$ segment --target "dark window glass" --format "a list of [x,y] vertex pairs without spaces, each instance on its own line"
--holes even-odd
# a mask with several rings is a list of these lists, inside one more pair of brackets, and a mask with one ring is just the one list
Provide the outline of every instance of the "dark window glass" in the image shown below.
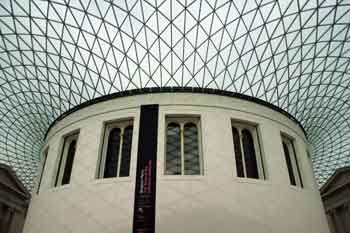
[[119,177],[124,177],[129,176],[130,165],[131,151],[132,138],[133,130],[133,126],[129,126],[124,130],[123,139],[122,148],[121,161]]
[[256,155],[255,151],[253,138],[249,130],[244,129],[243,131],[242,129],[242,141],[244,153],[244,158],[246,170],[247,177],[250,178],[259,178],[257,164]]
[[110,133],[109,135],[107,149],[107,153],[105,161],[104,178],[115,177],[117,176],[118,159],[119,155],[120,139],[121,130],[118,128],[114,128]]
[[299,165],[298,160],[296,154],[295,148],[293,143],[292,142],[293,153],[294,151],[293,155],[294,153],[294,158],[298,174],[298,176],[301,188],[303,188],[303,182],[301,176]]
[[236,164],[237,176],[240,177],[244,177],[244,171],[243,167],[242,154],[241,150],[240,141],[239,131],[234,127],[232,127],[233,140],[234,146],[235,156]]
[[166,146],[166,163],[165,174],[170,175],[176,175],[181,174],[181,134],[180,125],[176,123],[171,123],[167,125]]
[[[0,232],[10,232],[11,227],[13,224],[14,217],[15,211],[12,210],[14,209],[4,204],[0,203]],[[11,231],[12,233],[12,230]]]
[[62,185],[67,184],[69,184],[71,175],[71,171],[72,171],[73,164],[76,148],[76,140],[72,140],[69,145],[68,150],[64,171],[62,179]]
[[200,169],[199,152],[198,131],[197,127],[195,124],[191,123],[187,123],[184,127],[184,174],[187,175],[195,175],[200,174]]
[[287,144],[284,142],[283,141],[283,146],[285,158],[287,166],[289,176],[290,180],[290,182],[292,185],[296,185],[296,183],[295,179],[292,165],[291,161],[290,154]]

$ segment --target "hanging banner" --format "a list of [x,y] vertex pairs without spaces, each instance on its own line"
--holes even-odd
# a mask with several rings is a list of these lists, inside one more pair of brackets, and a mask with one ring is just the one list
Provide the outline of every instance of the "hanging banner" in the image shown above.
[[140,121],[137,164],[135,193],[134,210],[133,229],[133,233],[155,233],[155,209],[156,187],[156,173],[157,151],[158,115],[159,105],[141,105]]

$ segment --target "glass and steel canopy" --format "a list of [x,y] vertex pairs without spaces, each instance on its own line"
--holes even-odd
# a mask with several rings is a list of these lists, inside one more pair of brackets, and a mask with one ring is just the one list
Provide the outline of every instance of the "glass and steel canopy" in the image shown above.
[[350,0],[239,0],[235,1],[219,0],[164,0],[157,1],[135,0],[61,0],[0,0],[0,161],[13,166],[23,181],[31,187],[45,133],[50,124],[62,113],[86,101],[109,94],[127,90],[151,87],[186,87],[211,88],[240,93],[258,98],[273,104],[287,111],[303,124],[313,148],[312,161],[318,181],[321,185],[336,168],[350,164],[350,76]]

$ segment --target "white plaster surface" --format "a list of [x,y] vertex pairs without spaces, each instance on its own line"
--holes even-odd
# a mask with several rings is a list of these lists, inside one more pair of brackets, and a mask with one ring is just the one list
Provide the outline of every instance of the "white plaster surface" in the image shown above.
[[[132,232],[133,211],[140,104],[160,104],[158,135],[158,146],[156,212],[156,233],[163,233],[266,233],[329,233],[326,219],[320,197],[306,153],[307,143],[305,136],[297,124],[283,115],[267,107],[239,99],[215,95],[188,93],[160,93],[119,98],[99,103],[82,109],[69,115],[57,123],[49,132],[46,143],[49,148],[48,156],[43,176],[39,195],[33,194],[23,233],[123,233]],[[164,161],[165,119],[166,115],[194,115],[200,117],[201,125],[204,174],[200,176],[166,176],[163,169]],[[130,177],[122,178],[95,179],[101,147],[104,123],[113,120],[125,119],[132,118],[134,122],[131,167]],[[231,119],[248,121],[256,123],[261,136],[260,140],[267,180],[260,180],[237,178],[234,157],[231,127]],[[59,157],[64,136],[75,130],[80,131],[70,184],[58,187],[53,187]],[[290,186],[280,135],[282,131],[295,139],[296,151],[305,188]]]

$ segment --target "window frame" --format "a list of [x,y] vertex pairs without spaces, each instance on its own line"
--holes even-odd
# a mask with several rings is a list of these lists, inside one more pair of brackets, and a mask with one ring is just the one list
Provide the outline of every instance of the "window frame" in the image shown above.
[[[77,130],[67,134],[62,137],[61,152],[59,158],[58,164],[56,169],[54,183],[54,187],[65,186],[63,185],[68,185],[71,183],[66,184],[62,184],[64,172],[65,169],[68,156],[68,152],[70,143],[74,140],[76,140],[76,147],[74,157],[75,157],[77,152],[79,136],[81,131]],[[73,171],[74,162],[75,158],[74,158],[72,164],[72,169]]]
[[[185,177],[202,176],[204,175],[204,165],[203,156],[202,139],[201,118],[197,115],[165,115],[164,142],[164,149],[163,176],[174,176],[178,177],[179,176]],[[181,174],[167,174],[166,171],[167,165],[166,167],[167,159],[167,133],[168,125],[172,123],[180,124],[180,136],[181,158]],[[184,143],[184,126],[189,123],[193,123],[192,124],[196,125],[197,129],[198,137],[198,150],[199,170],[199,174],[185,174],[185,167],[184,160],[185,162]]]
[[37,186],[36,189],[36,193],[38,196],[41,186],[42,180],[44,173],[46,165],[48,155],[49,151],[49,146],[45,146],[41,154],[42,156],[40,160],[40,167]]
[[[288,166],[285,157],[286,157],[283,146],[283,143],[285,143],[287,147],[289,154],[289,160],[290,158],[293,173],[295,182],[296,183],[295,185],[291,183],[290,177],[289,177],[290,185],[297,187],[304,188],[303,174],[301,168],[300,159],[297,153],[296,142],[295,138],[292,137],[282,132],[281,133],[281,140],[282,150],[284,155],[285,165]],[[290,175],[287,167],[288,176],[291,176]]]
[[[240,179],[266,180],[267,180],[267,176],[266,167],[265,157],[262,151],[262,146],[260,138],[261,134],[259,125],[255,123],[233,119],[231,119],[231,129],[230,127],[233,150],[233,155],[235,164],[235,168],[236,177]],[[249,131],[253,138],[253,141],[256,159],[257,164],[258,178],[247,177],[247,169],[245,163],[245,154],[244,150],[243,143],[242,131],[246,129]],[[237,170],[236,153],[234,146],[232,128],[234,127],[238,130],[242,161],[243,169],[243,177],[238,176]]]
[[312,154],[307,148],[306,152],[308,163],[311,169],[313,167],[313,163],[311,154]]
[[[100,154],[99,159],[96,175],[96,179],[102,179],[125,178],[129,178],[131,174],[132,150],[135,129],[134,124],[134,119],[132,118],[128,118],[124,119],[121,119],[110,121],[104,123],[104,127],[102,139],[102,146]],[[120,128],[121,130],[120,136],[118,156],[117,169],[117,175],[114,177],[104,177],[105,165],[107,155],[109,138],[111,131],[116,128]],[[130,161],[129,170],[129,176],[124,176],[120,177],[120,171],[122,156],[123,149],[124,133],[125,129],[130,126],[134,127],[133,128],[131,143]]]

